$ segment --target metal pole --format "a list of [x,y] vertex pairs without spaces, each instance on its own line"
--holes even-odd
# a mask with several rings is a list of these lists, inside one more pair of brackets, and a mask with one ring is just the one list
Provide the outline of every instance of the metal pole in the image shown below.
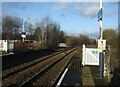
[[24,28],[25,19],[23,19],[23,33],[25,31]]
[[100,58],[99,62],[100,74],[100,79],[103,79],[104,77],[104,54],[105,53],[101,52],[99,54],[99,60]]
[[[100,21],[100,40],[102,40],[103,33],[102,32],[102,18]],[[102,9],[102,0],[100,0],[100,9]]]
[[[23,23],[22,30],[23,28],[22,32],[25,33],[25,20],[27,19],[23,19]],[[23,41],[24,43],[24,39],[25,39],[23,36]],[[26,18],[29,19],[31,18]]]
[[[22,30],[23,28],[22,33],[26,32],[25,31],[24,26],[25,19],[23,19],[23,26]],[[23,36],[22,42],[24,42],[24,38]]]

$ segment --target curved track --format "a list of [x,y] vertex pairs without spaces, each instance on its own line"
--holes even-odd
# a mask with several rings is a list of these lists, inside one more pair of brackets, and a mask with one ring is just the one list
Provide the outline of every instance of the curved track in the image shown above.
[[[28,84],[28,83],[32,85],[37,85],[36,80],[38,77],[43,78],[44,78],[44,74],[46,76],[47,74],[46,73],[51,76],[54,75],[54,76],[58,74],[55,74],[55,73],[59,73],[60,71],[58,72],[58,67],[62,69],[59,69],[60,70],[62,71],[65,66],[72,57],[72,56],[74,53],[76,49],[76,48],[73,49],[69,50],[65,52],[58,52],[52,55],[49,55],[49,56],[34,60],[34,61],[28,63],[24,63],[22,66],[22,64],[19,66],[17,66],[13,68],[9,69],[5,71],[3,71],[3,86],[27,86]],[[53,74],[50,73],[52,72],[54,71],[54,74]],[[44,81],[47,82],[51,82],[50,80],[48,81]],[[47,84],[51,86],[53,84]],[[52,80],[53,83],[55,80],[54,78],[54,81]],[[39,80],[41,81],[40,78]],[[43,84],[45,84],[44,82]]]

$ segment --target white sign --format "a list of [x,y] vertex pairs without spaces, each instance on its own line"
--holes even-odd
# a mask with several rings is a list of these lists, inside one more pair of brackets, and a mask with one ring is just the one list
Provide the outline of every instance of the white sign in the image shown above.
[[101,50],[105,50],[106,48],[106,40],[100,40],[99,38],[98,43],[98,49]]
[[26,35],[24,34],[23,33],[21,37],[23,38],[26,38]]
[[8,47],[8,43],[7,40],[0,40],[0,51],[4,51],[7,52]]

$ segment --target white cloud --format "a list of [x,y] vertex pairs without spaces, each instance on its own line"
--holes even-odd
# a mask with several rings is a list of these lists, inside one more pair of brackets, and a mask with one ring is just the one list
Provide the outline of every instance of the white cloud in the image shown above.
[[67,9],[70,5],[72,3],[63,2],[61,2],[59,3],[52,8],[53,11],[62,10],[63,9]]
[[95,32],[90,32],[88,33],[87,31],[86,35],[90,36],[89,37],[98,39],[100,35],[101,34],[97,31],[93,31]]
[[65,14],[63,13],[59,15],[62,17],[65,18]]
[[[2,2],[99,2],[99,0],[2,0]],[[118,2],[120,0],[103,0],[103,2]]]
[[118,9],[114,10],[109,10],[106,9],[104,10],[103,11],[106,16],[114,15],[112,14],[118,14]]
[[[57,11],[65,9],[65,10],[71,7],[73,8],[70,10],[69,11],[73,12],[74,14],[78,13],[77,14],[83,15],[81,16],[92,17],[90,18],[96,17],[100,9],[99,4],[99,2],[77,2],[79,3],[73,2],[74,3],[68,2],[60,2],[56,4],[52,9],[53,11]],[[109,11],[105,8],[103,8],[103,10],[104,14],[108,16],[109,15],[117,14],[117,11],[115,10],[111,10]],[[67,10],[66,12],[68,12]]]
[[90,16],[91,17],[96,16],[99,10],[99,3],[93,2],[78,2],[80,3],[72,2],[74,3],[68,2],[69,3],[65,2],[61,2],[57,4],[52,8],[53,11],[57,11],[65,9],[67,9],[72,6],[72,9],[70,11],[74,13],[82,14],[84,16]]
[[89,2],[91,3],[84,3],[78,4],[80,5],[75,8],[75,12],[83,15],[83,16],[87,16],[92,17],[96,16],[99,10],[99,4],[97,3],[93,3]]

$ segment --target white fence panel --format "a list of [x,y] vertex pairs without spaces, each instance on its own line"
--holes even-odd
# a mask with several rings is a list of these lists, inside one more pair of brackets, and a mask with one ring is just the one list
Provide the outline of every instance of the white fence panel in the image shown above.
[[0,40],[0,51],[6,51],[4,52],[11,51],[14,49],[14,41],[12,40]]
[[3,42],[4,41],[0,40],[0,51],[4,50],[3,49]]
[[3,51],[7,52],[8,47],[7,43],[8,45],[8,41],[7,40],[3,40]]
[[82,63],[83,67],[85,65],[95,65],[99,66],[99,52],[101,51],[96,48],[85,48],[85,45],[83,45],[83,52]]
[[13,51],[14,47],[14,40],[9,40],[8,43],[8,49],[9,51]]

